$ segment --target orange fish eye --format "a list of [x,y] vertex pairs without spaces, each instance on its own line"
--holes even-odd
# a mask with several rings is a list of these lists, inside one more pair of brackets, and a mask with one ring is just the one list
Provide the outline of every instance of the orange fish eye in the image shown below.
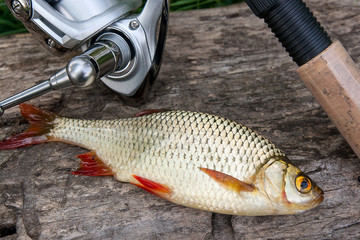
[[308,193],[311,189],[312,187],[310,179],[304,176],[301,175],[296,177],[296,186],[299,192],[304,193],[302,194]]

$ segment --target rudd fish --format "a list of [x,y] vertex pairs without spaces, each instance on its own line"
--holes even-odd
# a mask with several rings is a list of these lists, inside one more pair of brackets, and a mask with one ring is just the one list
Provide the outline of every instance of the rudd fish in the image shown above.
[[28,130],[1,143],[0,149],[10,149],[44,142],[59,141],[74,144],[91,150],[91,152],[77,156],[82,161],[79,169],[72,174],[92,176],[105,175],[112,175],[121,182],[129,182],[151,193],[178,204],[199,209],[226,214],[241,215],[267,215],[299,213],[319,205],[323,200],[323,191],[307,176],[290,162],[283,152],[266,139],[248,128],[229,120],[217,116],[187,111],[155,111],[143,112],[136,117],[116,120],[82,120],[65,118],[39,109],[27,104],[20,104],[21,113],[31,124]]

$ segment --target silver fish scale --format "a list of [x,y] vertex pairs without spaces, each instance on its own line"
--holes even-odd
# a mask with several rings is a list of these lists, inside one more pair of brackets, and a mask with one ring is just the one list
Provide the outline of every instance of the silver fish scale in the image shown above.
[[199,167],[215,170],[232,176],[242,181],[248,182],[253,175],[273,156],[285,156],[282,152],[266,139],[248,128],[229,120],[216,116],[200,113],[181,111],[168,111],[139,117],[116,120],[74,120],[66,118],[59,118],[55,120],[54,128],[49,135],[53,138],[73,143],[95,151],[98,156],[115,172],[115,177],[121,181],[138,183],[131,175],[137,175],[165,185],[172,189],[173,193],[170,200],[177,203],[211,211],[223,211],[220,209],[231,208],[237,213],[247,206],[243,203],[234,201],[234,196],[223,188],[206,174],[200,171]]

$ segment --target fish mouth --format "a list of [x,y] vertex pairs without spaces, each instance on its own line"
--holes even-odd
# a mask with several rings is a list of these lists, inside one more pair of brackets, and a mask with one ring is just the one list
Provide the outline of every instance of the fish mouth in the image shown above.
[[323,203],[324,198],[324,194],[323,190],[317,187],[316,191],[317,190],[319,191],[319,195],[313,200],[315,201],[313,201],[315,206],[319,205],[322,201]]
[[324,196],[323,195],[319,195],[314,201],[316,204],[317,205],[318,205],[324,200]]

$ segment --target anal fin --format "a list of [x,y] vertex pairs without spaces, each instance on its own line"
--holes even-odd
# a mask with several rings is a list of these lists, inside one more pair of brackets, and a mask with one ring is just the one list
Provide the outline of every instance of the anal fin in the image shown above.
[[95,176],[99,176],[114,175],[113,171],[107,166],[103,163],[103,161],[97,156],[95,152],[91,152],[83,154],[77,156],[81,161],[80,166],[76,171],[70,172],[75,175]]
[[240,192],[244,191],[245,192],[251,192],[255,190],[255,186],[252,185],[239,180],[238,179],[224,173],[218,171],[200,167],[200,170],[207,174],[208,175],[213,179],[224,187],[233,191]]

